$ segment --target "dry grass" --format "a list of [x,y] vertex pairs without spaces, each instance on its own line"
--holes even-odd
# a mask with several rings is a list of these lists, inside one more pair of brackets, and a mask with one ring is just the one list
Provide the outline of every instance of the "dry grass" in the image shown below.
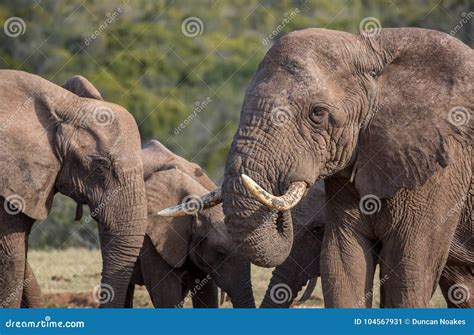
[[[83,249],[65,249],[67,250],[37,251],[30,251],[28,257],[46,298],[46,302],[49,307],[81,307],[93,305],[92,290],[100,281],[101,262],[100,251]],[[271,269],[258,268],[254,266],[252,270],[252,282],[257,305],[263,299],[271,274]],[[136,287],[134,307],[152,307],[147,291],[142,287]],[[322,292],[319,280],[312,297],[300,307],[323,307]],[[431,301],[431,307],[447,307],[438,289]],[[376,307],[379,302],[379,293],[375,292],[374,296]],[[230,301],[226,301],[222,307],[231,307]],[[379,282],[375,282],[376,288]],[[190,307],[189,301],[186,307]]]

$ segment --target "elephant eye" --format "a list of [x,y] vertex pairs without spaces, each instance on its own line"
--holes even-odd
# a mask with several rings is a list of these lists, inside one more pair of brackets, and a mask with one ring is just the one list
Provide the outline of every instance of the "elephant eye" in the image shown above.
[[314,124],[318,125],[322,124],[325,119],[326,119],[328,112],[327,108],[326,108],[322,106],[316,106],[312,108],[309,115],[310,119]]
[[109,170],[111,165],[109,160],[105,158],[100,157],[96,157],[92,159],[91,169],[92,171],[97,173],[102,174]]
[[324,229],[323,225],[318,223],[317,225],[312,228],[312,233],[316,234],[320,234],[323,233]]

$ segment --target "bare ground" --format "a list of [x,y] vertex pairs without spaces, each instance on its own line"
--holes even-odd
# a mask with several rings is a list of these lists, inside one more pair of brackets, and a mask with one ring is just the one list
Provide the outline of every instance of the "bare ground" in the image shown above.
[[[28,259],[37,277],[45,297],[46,307],[96,307],[98,303],[94,301],[92,292],[100,281],[101,264],[100,251],[74,248],[64,250],[38,251],[33,250],[29,252]],[[261,302],[271,275],[271,269],[258,268],[254,266],[252,270],[252,282],[257,305]],[[323,308],[323,302],[320,281],[319,281],[312,296],[304,304],[293,306],[299,308]],[[146,288],[137,286],[135,292],[134,307],[152,307]],[[438,289],[431,301],[431,307],[446,307],[444,300]],[[374,292],[374,305],[378,307],[379,299],[379,293]],[[232,307],[230,302],[227,298],[222,307],[227,308]],[[378,288],[378,278],[374,285]],[[190,307],[189,301],[184,307]]]

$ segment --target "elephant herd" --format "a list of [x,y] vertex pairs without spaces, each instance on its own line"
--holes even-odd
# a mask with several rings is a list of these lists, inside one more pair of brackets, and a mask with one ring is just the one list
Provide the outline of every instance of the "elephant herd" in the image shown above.
[[[77,202],[76,220],[82,216],[82,205],[88,205],[98,227],[103,263],[101,289],[113,292],[110,298],[100,300],[101,307],[133,307],[134,285],[145,285],[155,307],[181,307],[189,295],[194,307],[218,307],[217,287],[226,292],[235,308],[255,308],[249,264],[275,268],[261,307],[289,307],[306,284],[303,300],[308,297],[321,276],[325,307],[372,307],[373,290],[380,289],[380,307],[427,307],[435,289],[439,285],[449,307],[474,307],[474,185],[473,170],[474,50],[448,34],[417,28],[386,28],[358,35],[323,29],[308,29],[292,32],[279,39],[264,57],[246,91],[237,130],[227,157],[222,187],[217,187],[199,166],[176,155],[155,139],[141,146],[139,130],[131,114],[118,105],[104,101],[98,90],[86,79],[76,75],[61,87],[35,75],[13,70],[0,70],[0,194],[3,204],[0,214],[0,304],[4,307],[41,307],[41,291],[27,260],[28,236],[34,221],[47,218],[55,192],[61,192]],[[374,288],[375,267],[380,266],[380,287]]]

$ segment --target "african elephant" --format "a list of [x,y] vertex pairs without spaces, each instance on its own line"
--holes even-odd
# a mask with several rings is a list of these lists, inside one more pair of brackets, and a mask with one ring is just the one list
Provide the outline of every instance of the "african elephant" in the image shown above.
[[81,213],[82,204],[88,204],[91,210],[91,217],[98,221],[103,264],[100,298],[102,307],[124,307],[130,277],[143,242],[146,225],[146,197],[141,158],[140,139],[137,126],[131,114],[121,107],[103,100],[95,87],[83,77],[75,76],[62,88],[38,76],[19,71],[1,70],[0,109],[0,120],[2,135],[0,139],[0,194],[3,198],[3,209],[0,213],[0,300],[4,307],[20,307],[23,295],[31,297],[37,296],[38,286],[29,268],[26,260],[28,234],[35,220],[44,220],[50,211],[54,193],[59,192],[73,198],[78,204],[77,214]]
[[[258,266],[271,267],[279,265],[289,256],[293,242],[293,231],[290,210],[317,180],[325,178],[328,197],[335,198],[328,210],[333,219],[326,229],[321,266],[325,303],[327,307],[354,307],[372,288],[375,263],[374,240],[380,244],[381,275],[390,277],[382,287],[382,305],[386,307],[426,307],[439,280],[462,209],[472,218],[473,175],[472,141],[474,132],[471,116],[474,105],[474,54],[471,48],[449,35],[431,30],[412,28],[387,29],[363,32],[359,35],[322,29],[307,29],[287,34],[276,42],[265,56],[245,94],[238,130],[234,137],[227,160],[221,194],[226,226],[242,254]],[[473,249],[469,243],[470,257]]]
[[191,209],[186,216],[171,218],[158,216],[156,212],[165,207],[188,199],[192,205],[196,197],[213,190],[216,186],[200,167],[171,152],[158,141],[149,141],[142,151],[142,158],[145,174],[145,183],[148,205],[148,224],[145,239],[133,277],[129,293],[128,306],[132,305],[134,284],[145,285],[155,307],[181,307],[189,290],[195,307],[217,307],[217,285],[230,296],[234,307],[255,307],[250,275],[250,263],[238,254],[224,224],[224,218],[221,205],[194,215]]
[[[316,282],[321,273],[320,268],[320,258],[322,251],[322,244],[324,236],[324,227],[329,224],[330,217],[326,212],[326,207],[331,200],[326,197],[323,182],[318,182],[308,192],[298,204],[291,211],[295,232],[294,242],[289,257],[280,265],[275,268],[264,298],[261,304],[261,308],[287,308],[291,305],[301,289],[307,284],[307,288],[303,294],[300,301],[306,300],[311,294],[315,287]],[[474,292],[474,275],[469,268],[469,251],[466,247],[465,241],[471,222],[463,219],[458,226],[451,246],[447,262],[441,275],[439,283],[442,292],[449,307],[457,307],[470,308],[474,307],[474,297],[468,292]],[[366,301],[372,301],[372,292],[359,301],[359,307],[366,306]],[[387,279],[380,278],[382,285]]]

